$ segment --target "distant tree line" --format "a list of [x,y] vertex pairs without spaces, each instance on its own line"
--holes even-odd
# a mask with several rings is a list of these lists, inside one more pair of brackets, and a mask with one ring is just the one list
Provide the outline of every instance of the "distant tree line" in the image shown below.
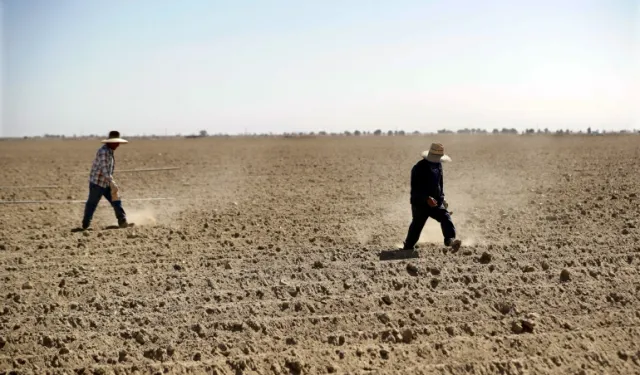
[[[324,131],[312,132],[262,133],[259,134],[255,133],[241,135],[252,137],[282,137],[293,138],[323,136],[382,136],[431,135],[435,133],[423,133],[419,131],[414,131],[410,133],[403,130],[387,130],[377,129],[374,131],[362,131],[358,130],[338,132],[328,132]],[[630,134],[628,133],[640,134],[640,130],[603,131],[593,130],[590,126],[584,133],[582,130],[576,131],[572,131],[568,129],[559,129],[551,132],[548,128],[542,129],[538,129],[528,128],[521,132],[514,128],[494,128],[490,134],[498,135],[503,134],[527,135],[544,134],[564,135],[579,134],[597,135],[606,134]],[[50,134],[45,134],[41,136],[30,137],[26,136],[21,138],[28,139],[91,139],[102,138],[103,136],[92,134],[91,135],[79,136],[74,135],[70,136]],[[447,129],[436,130],[436,134],[489,134],[488,130],[477,128],[465,128],[454,131]],[[200,130],[198,133],[184,136],[187,138],[224,137],[230,137],[233,136],[225,133],[209,134],[207,130]],[[163,136],[162,135],[139,135],[127,136],[129,138],[157,139],[162,138],[173,138],[177,137],[182,138],[182,134],[168,135]]]

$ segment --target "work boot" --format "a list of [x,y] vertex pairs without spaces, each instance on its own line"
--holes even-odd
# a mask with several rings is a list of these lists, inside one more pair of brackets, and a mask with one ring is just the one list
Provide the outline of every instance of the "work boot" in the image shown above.
[[407,246],[406,243],[403,242],[403,245],[402,250],[414,250],[414,251],[418,249],[420,247],[417,245],[415,245],[412,247]]
[[461,240],[457,239],[456,239],[452,242],[451,246],[454,251],[458,251],[460,249],[461,245]]
[[445,242],[445,246],[450,247],[455,251],[458,251],[461,245],[461,240],[457,239],[446,239]]
[[128,223],[126,219],[122,219],[118,220],[119,229],[120,228],[126,228],[128,227]]

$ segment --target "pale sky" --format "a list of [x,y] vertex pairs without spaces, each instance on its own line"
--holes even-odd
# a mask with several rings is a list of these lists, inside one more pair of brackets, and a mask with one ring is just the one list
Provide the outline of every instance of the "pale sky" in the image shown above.
[[212,133],[375,130],[433,131],[444,128],[501,128],[640,129],[638,78],[640,31],[640,0],[446,0],[435,1],[423,0],[268,0],[260,1],[232,0],[2,0],[3,55],[3,88],[2,136],[57,134],[105,134],[113,128],[125,134],[192,134],[204,129]]

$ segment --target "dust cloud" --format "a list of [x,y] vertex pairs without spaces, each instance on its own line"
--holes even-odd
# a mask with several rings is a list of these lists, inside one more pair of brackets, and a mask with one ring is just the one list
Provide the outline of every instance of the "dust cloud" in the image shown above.
[[153,226],[158,223],[157,214],[153,208],[147,208],[135,210],[127,214],[129,222],[135,223],[136,226]]
[[[507,182],[502,178],[494,173],[478,170],[471,174],[458,174],[445,171],[445,181],[444,185],[445,195],[452,220],[456,228],[457,238],[461,239],[466,246],[483,245],[489,244],[481,225],[485,219],[477,213],[488,206],[515,208],[524,204],[524,200],[510,198],[505,202],[507,198],[495,192],[502,190],[502,186],[507,183],[512,186],[522,185],[522,181],[512,178]],[[395,247],[401,247],[412,220],[411,209],[408,192],[389,200],[389,204],[382,206],[382,219],[384,223],[395,230],[393,243]],[[444,245],[444,239],[440,223],[429,217],[422,231],[418,244],[427,244]],[[366,234],[370,232],[370,228],[365,225],[358,228],[361,242],[367,238]],[[450,167],[448,162],[445,168]]]

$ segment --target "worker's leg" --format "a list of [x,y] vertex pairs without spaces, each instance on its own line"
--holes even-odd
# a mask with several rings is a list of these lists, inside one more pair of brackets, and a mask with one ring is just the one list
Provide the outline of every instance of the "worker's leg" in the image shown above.
[[456,237],[456,229],[454,224],[448,211],[442,207],[437,207],[435,208],[430,208],[429,211],[430,217],[431,217],[440,223],[442,232],[444,237],[444,242],[446,246],[451,245],[453,241]]
[[83,229],[87,229],[92,221],[93,215],[96,209],[103,194],[102,188],[99,186],[94,184],[90,184],[89,189],[89,195],[85,205],[84,215],[83,219],[82,224]]
[[412,221],[410,225],[406,239],[404,243],[404,249],[413,249],[417,243],[428,218],[428,214],[423,206],[416,205],[412,205]]
[[113,201],[112,199],[111,190],[110,186],[104,189],[104,195],[106,199],[110,202],[113,208],[120,227],[126,227],[127,225],[126,214],[123,208],[121,200]]

